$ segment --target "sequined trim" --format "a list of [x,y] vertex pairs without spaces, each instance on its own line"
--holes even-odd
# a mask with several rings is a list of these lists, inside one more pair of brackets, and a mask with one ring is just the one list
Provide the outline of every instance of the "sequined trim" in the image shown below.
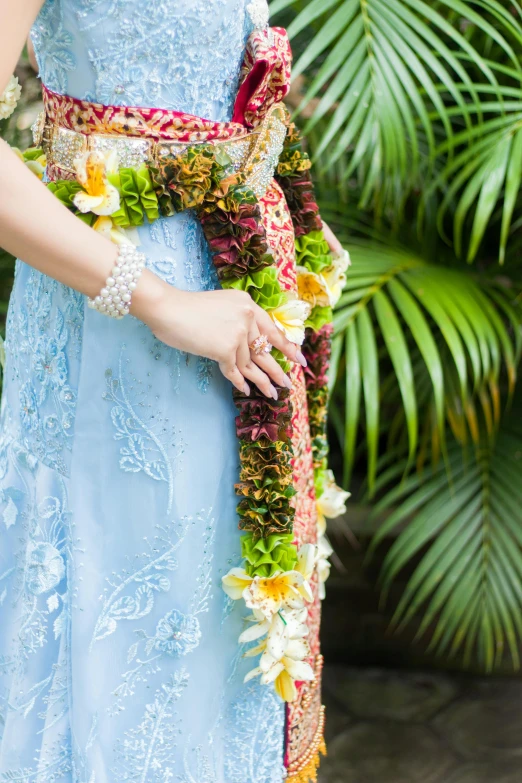
[[320,654],[315,657],[315,679],[309,683],[304,683],[300,689],[298,699],[287,706],[287,744],[285,764],[288,771],[289,780],[293,780],[295,775],[295,783],[308,783],[317,779],[316,772],[319,761],[319,752],[325,752],[323,734],[324,736],[325,710],[321,703],[321,677],[323,665],[323,658]]
[[314,746],[318,749],[310,755],[309,759],[300,766],[296,771],[289,774],[286,779],[286,783],[317,783],[317,772],[320,765],[321,757],[327,754],[326,745],[323,736],[321,727],[321,731],[318,735],[317,743],[314,742]]
[[[166,158],[176,158],[184,153],[192,143],[166,140],[158,142],[146,137],[135,137],[123,134],[115,135],[116,128],[109,126],[108,133],[94,133],[88,134],[58,125],[56,117],[63,115],[58,111],[53,115],[38,120],[35,129],[35,144],[41,143],[47,156],[49,178],[53,180],[75,178],[74,160],[86,151],[116,152],[120,168],[133,167],[137,168],[144,163],[154,164]],[[237,171],[241,170],[245,175],[245,183],[255,194],[258,199],[262,198],[272,180],[279,158],[282,152],[286,135],[286,108],[281,104],[274,104],[267,113],[261,125],[252,132],[243,129],[243,137],[229,139],[227,124],[222,124],[222,136],[217,135],[218,131],[215,127],[208,138],[200,138],[199,143],[207,142],[213,145],[219,145],[232,160]],[[61,108],[57,95],[53,108]],[[63,95],[63,100],[66,104],[69,98]]]
[[269,9],[267,0],[251,0],[251,2],[247,5],[246,10],[253,25],[256,30],[263,30],[267,28],[269,23]]

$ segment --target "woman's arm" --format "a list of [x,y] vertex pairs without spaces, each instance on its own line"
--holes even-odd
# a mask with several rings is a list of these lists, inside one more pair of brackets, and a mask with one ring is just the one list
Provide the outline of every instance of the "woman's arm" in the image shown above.
[[[291,360],[303,362],[302,355],[275,326],[269,316],[242,291],[221,291],[197,293],[183,292],[168,285],[148,270],[144,270],[133,296],[132,313],[150,326],[156,335],[170,346],[216,360],[225,376],[240,390],[248,390],[245,378],[253,382],[269,397],[276,394],[270,379],[279,385],[289,386],[289,380],[271,356],[252,357],[248,345],[261,332]],[[91,297],[98,295],[113,267],[117,252],[115,245],[87,226],[68,211],[26,167],[6,143],[0,140],[0,245],[38,270]],[[40,7],[40,0],[0,0],[0,94],[5,87],[14,68],[30,27]]]
[[0,0],[0,96],[4,90],[16,66],[32,25],[43,3],[43,0]]
[[341,243],[327,223],[322,219],[323,228],[323,232],[328,245],[332,253],[335,255],[343,252],[343,247]]

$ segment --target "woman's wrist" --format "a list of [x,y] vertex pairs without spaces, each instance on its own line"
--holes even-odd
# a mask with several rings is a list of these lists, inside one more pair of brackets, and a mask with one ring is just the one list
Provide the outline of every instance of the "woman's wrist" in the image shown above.
[[176,296],[182,292],[174,288],[148,269],[144,269],[132,297],[130,313],[146,324],[154,331],[156,327],[160,325],[164,317],[165,307],[167,303],[169,307],[175,307]]

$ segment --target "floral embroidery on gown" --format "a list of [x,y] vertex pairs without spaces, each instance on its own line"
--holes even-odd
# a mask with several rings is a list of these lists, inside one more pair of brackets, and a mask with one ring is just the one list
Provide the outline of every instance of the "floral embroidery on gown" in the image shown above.
[[[86,308],[83,296],[18,262],[8,317],[0,449],[0,782],[6,783],[279,783],[284,779],[283,752],[284,707],[271,688],[242,680],[251,663],[243,661],[236,642],[244,621],[220,587],[221,576],[240,561],[234,486],[239,466],[231,389],[212,363],[165,347],[135,318],[112,321]],[[245,44],[254,22],[246,0],[47,0],[32,31],[43,83],[55,91],[111,104],[161,106],[224,122],[230,118]],[[217,281],[199,222],[190,211],[139,228],[142,248],[153,271],[175,286],[194,291],[216,288]],[[250,3],[258,15],[265,3]]]

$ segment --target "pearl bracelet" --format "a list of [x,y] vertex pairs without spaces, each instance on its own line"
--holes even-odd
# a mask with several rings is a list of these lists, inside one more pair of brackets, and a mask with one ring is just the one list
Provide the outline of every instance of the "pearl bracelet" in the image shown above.
[[145,256],[133,245],[125,243],[118,246],[118,257],[114,267],[99,295],[92,299],[88,298],[88,306],[92,309],[120,320],[129,313],[131,302],[132,293],[135,289],[145,264]]

